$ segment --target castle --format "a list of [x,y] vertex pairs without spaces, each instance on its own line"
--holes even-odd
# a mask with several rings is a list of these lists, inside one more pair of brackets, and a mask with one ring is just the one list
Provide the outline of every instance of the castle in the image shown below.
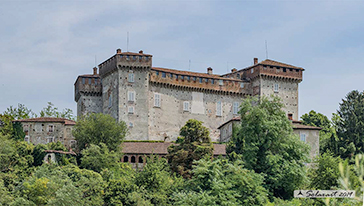
[[275,94],[282,99],[285,106],[284,110],[290,120],[298,120],[298,85],[302,80],[303,68],[267,59],[261,62],[254,58],[254,64],[241,70],[234,69],[229,73],[221,75],[213,74],[213,68],[207,68],[207,73],[201,73],[162,68],[152,66],[152,55],[143,53],[122,52],[121,49],[117,49],[114,55],[100,64],[98,68],[94,68],[93,74],[81,75],[77,77],[75,84],[75,100],[77,104],[77,116],[84,115],[88,113],[102,113],[109,114],[117,120],[126,122],[129,128],[129,133],[125,139],[130,140],[153,140],[174,141],[179,135],[179,131],[188,119],[196,119],[204,122],[204,126],[210,129],[210,136],[213,141],[220,141],[220,126],[238,116],[239,105],[246,96],[259,96]]

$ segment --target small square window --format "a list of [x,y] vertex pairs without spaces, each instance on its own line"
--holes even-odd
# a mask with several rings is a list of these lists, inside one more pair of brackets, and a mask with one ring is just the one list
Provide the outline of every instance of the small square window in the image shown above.
[[130,114],[134,114],[134,107],[133,106],[129,106],[128,109],[128,113]]
[[24,141],[29,143],[30,139],[28,135],[27,134],[24,138]]
[[183,111],[189,111],[189,102],[188,101],[184,101],[183,104]]
[[200,77],[199,79],[199,83],[202,83],[202,78]]
[[184,76],[182,74],[181,76],[181,80],[184,80]]
[[29,130],[29,125],[24,125],[23,131],[26,132],[30,131]]
[[222,86],[223,86],[223,80],[219,80],[219,85]]
[[128,82],[134,82],[134,73],[130,72],[129,71],[128,78]]
[[159,71],[156,71],[156,75],[158,76],[159,75]]
[[222,116],[222,105],[221,101],[218,101],[216,104],[216,116]]
[[187,80],[190,81],[190,76],[187,76]]
[[161,95],[156,93],[154,95],[154,107],[160,107],[161,103]]
[[128,101],[130,102],[134,102],[135,100],[135,92],[133,91],[128,91]]
[[85,84],[85,78],[82,78],[82,84]]
[[279,90],[279,85],[280,84],[276,83],[274,85],[274,92],[278,92]]
[[47,143],[49,143],[53,142],[53,137],[47,137]]
[[208,83],[208,79],[206,77],[205,82],[206,83]]
[[48,125],[48,132],[53,132],[54,130],[54,126],[52,125]]
[[166,73],[164,72],[162,72],[162,77],[165,78],[166,78]]
[[170,74],[170,78],[173,78],[173,74],[171,72]]
[[88,84],[92,85],[91,84],[91,78],[88,78]]
[[176,80],[178,80],[178,74],[176,74]]
[[242,83],[244,82],[240,83],[240,88],[244,88],[244,83]]
[[129,127],[132,128],[133,127],[133,123],[131,122],[129,122]]
[[238,114],[239,108],[239,102],[234,102],[233,105],[233,114]]
[[304,133],[300,133],[300,140],[304,142],[306,142],[306,134]]
[[211,84],[214,84],[214,79],[211,79]]
[[254,68],[252,68],[251,71],[251,73],[254,73]]
[[196,77],[193,77],[193,81],[196,81]]

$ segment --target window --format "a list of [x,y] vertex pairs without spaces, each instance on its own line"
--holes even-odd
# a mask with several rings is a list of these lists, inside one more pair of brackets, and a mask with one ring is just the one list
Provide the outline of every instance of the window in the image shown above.
[[219,80],[219,85],[222,86],[223,86],[223,80]]
[[111,107],[112,105],[112,95],[110,93],[109,98],[108,102],[109,100],[108,104],[109,102],[108,106]]
[[129,162],[129,157],[128,156],[124,156],[123,161],[124,162]]
[[133,60],[136,60],[137,58],[137,56],[133,56]]
[[211,84],[214,84],[214,79],[211,79]]
[[129,124],[129,128],[132,128],[133,127],[133,123],[131,121]]
[[165,78],[166,78],[166,73],[164,72],[162,72],[162,77]]
[[54,130],[54,126],[52,125],[48,125],[48,132],[53,132]]
[[254,69],[252,67],[251,72],[252,73],[254,73]]
[[178,74],[176,74],[176,80],[178,80]]
[[126,59],[129,60],[129,55],[128,56],[127,54]]
[[171,72],[170,74],[170,78],[173,78],[173,74]]
[[306,142],[306,134],[304,133],[300,133],[300,140],[304,142]]
[[47,137],[47,143],[49,143],[53,142],[53,137]]
[[97,85],[97,79],[94,79],[94,84]]
[[239,106],[239,102],[234,102],[233,105],[233,114],[238,114]]
[[156,71],[156,75],[158,76],[159,75],[159,71]]
[[156,93],[155,95],[154,93],[154,107],[160,107],[161,103],[161,95]]
[[208,83],[208,79],[206,77],[205,82]]
[[199,83],[202,83],[202,78],[199,78]]
[[128,101],[130,102],[134,102],[135,100],[135,92],[133,91],[128,91]]
[[138,163],[143,163],[144,161],[143,162],[143,157],[141,156],[139,156],[138,161]]
[[128,113],[130,114],[134,114],[134,107],[133,106],[129,106],[128,109]]
[[189,102],[188,101],[184,101],[183,104],[183,111],[189,111]]
[[131,159],[131,163],[135,163],[136,159],[135,156],[132,156]]
[[278,92],[279,88],[279,84],[277,83],[275,83],[274,86],[274,92]]
[[193,77],[193,81],[196,81],[196,77]]
[[244,88],[244,83],[242,83],[244,82],[240,83],[240,88]]
[[237,78],[240,79],[240,74],[237,74]]
[[229,126],[228,131],[230,135],[232,132],[232,122]]
[[184,80],[184,76],[182,74],[181,76],[181,80]]
[[148,55],[147,57],[146,55],[145,60],[148,61],[149,59]]
[[88,78],[88,84],[92,85],[91,84],[91,78]]
[[216,116],[222,116],[222,105],[221,101],[218,101],[216,104]]
[[85,84],[85,78],[82,78],[82,84]]
[[134,82],[134,73],[133,72],[129,72],[128,77],[128,82]]
[[187,76],[187,80],[190,81],[190,76]]
[[139,56],[139,61],[143,60],[142,59],[142,56]]
[[29,136],[27,134],[24,138],[24,142],[25,141],[29,143]]

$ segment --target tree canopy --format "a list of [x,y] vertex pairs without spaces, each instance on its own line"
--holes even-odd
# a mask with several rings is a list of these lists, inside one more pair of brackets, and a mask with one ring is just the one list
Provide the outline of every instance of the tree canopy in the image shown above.
[[169,163],[171,167],[171,170],[181,175],[186,178],[191,178],[191,172],[193,161],[198,160],[202,158],[206,155],[211,157],[213,153],[213,145],[209,136],[209,130],[203,126],[201,121],[190,119],[186,123],[180,130],[180,135],[183,136],[179,138],[176,145],[171,145],[168,149],[168,153],[167,158]]
[[286,199],[292,197],[293,191],[301,185],[305,178],[305,168],[304,163],[308,161],[307,157],[309,149],[308,145],[303,142],[294,134],[290,122],[282,109],[283,105],[278,97],[272,96],[270,101],[267,97],[261,97],[259,101],[257,98],[248,98],[243,101],[240,112],[241,116],[241,126],[237,136],[233,136],[227,147],[227,152],[233,160],[236,156],[236,154],[242,158],[247,169],[254,170],[256,173],[265,175],[265,187],[274,196]]
[[77,146],[80,151],[84,149],[92,144],[96,145],[100,145],[100,143],[104,143],[110,150],[117,150],[121,143],[124,139],[128,131],[125,122],[121,121],[122,122],[117,122],[114,118],[109,115],[100,113],[98,114],[91,114],[79,119],[73,129],[72,133],[77,141]]

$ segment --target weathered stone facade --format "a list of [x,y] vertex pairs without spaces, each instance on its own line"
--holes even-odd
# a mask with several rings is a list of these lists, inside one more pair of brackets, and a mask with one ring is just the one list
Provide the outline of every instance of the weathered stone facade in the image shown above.
[[41,144],[47,144],[47,143],[60,141],[63,144],[68,148],[72,148],[76,146],[76,141],[72,134],[72,130],[74,125],[75,125],[75,121],[62,118],[40,117],[41,118],[36,118],[16,120],[16,121],[21,123],[23,127],[23,131],[25,132],[25,141],[33,143],[34,145]]
[[139,53],[123,52],[118,48],[117,53],[99,65],[99,75],[95,67],[93,75],[80,75],[75,82],[75,99],[77,103],[78,116],[93,112],[101,112],[109,114],[119,121],[125,121],[129,128],[129,133],[125,139],[130,140],[156,140],[173,141],[178,137],[180,129],[188,119],[196,119],[204,122],[204,126],[209,127],[212,141],[220,141],[220,135],[219,126],[237,116],[238,107],[243,99],[247,96],[256,95],[260,96],[274,94],[282,98],[286,106],[285,111],[295,119],[298,119],[298,83],[302,81],[302,68],[270,60],[265,60],[259,63],[255,58],[255,65],[239,70],[234,69],[231,73],[223,75],[215,75],[210,67],[206,73],[189,72],[156,67],[152,67],[152,55],[144,54],[141,50]]

